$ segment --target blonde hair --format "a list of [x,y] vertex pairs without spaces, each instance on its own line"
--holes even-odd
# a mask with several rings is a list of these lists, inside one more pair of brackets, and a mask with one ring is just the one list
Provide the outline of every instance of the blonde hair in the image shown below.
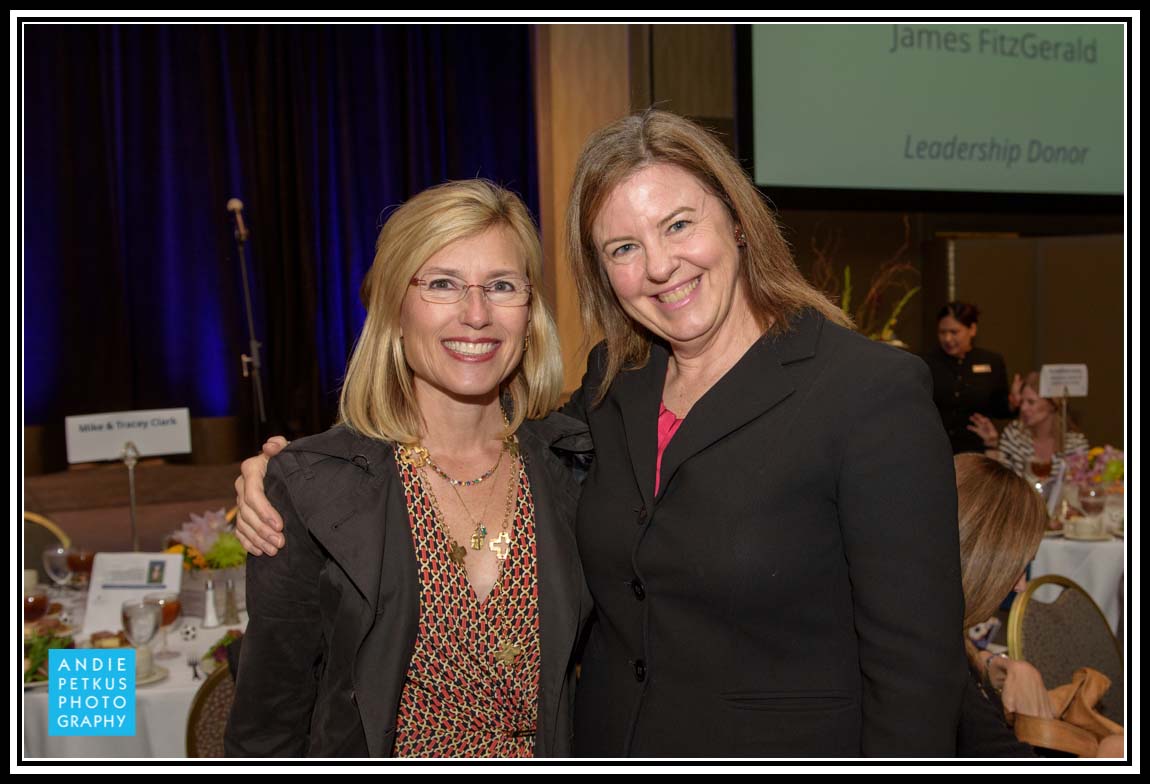
[[542,281],[542,254],[537,229],[520,197],[484,179],[443,183],[419,193],[394,212],[380,231],[373,263],[364,280],[360,293],[368,314],[348,364],[340,399],[338,422],[372,438],[401,443],[416,442],[425,427],[415,397],[412,372],[405,359],[400,333],[400,313],[412,279],[427,259],[450,244],[500,227],[509,231],[522,254],[528,281],[533,288],[527,331],[527,347],[521,361],[504,386],[510,397],[509,432],[515,431],[525,418],[541,418],[557,407],[562,385],[562,360],[554,321],[543,297],[538,294]]
[[[1051,406],[1054,423],[1054,453],[1060,453],[1064,452],[1063,431],[1063,416],[1061,407],[1054,399],[1042,397],[1040,390],[1041,374],[1037,371],[1031,371],[1025,375],[1022,388],[1031,390],[1044,401]],[[1078,432],[1078,428],[1072,417],[1067,415],[1066,430]]]
[[715,137],[698,125],[673,113],[653,109],[621,119],[596,132],[586,143],[578,161],[566,221],[566,249],[574,271],[584,324],[589,334],[601,327],[607,342],[606,374],[595,400],[601,401],[615,376],[625,367],[642,367],[649,357],[651,334],[627,315],[615,297],[592,236],[592,225],[614,189],[637,170],[656,164],[673,164],[693,176],[725,205],[730,217],[746,236],[740,271],[755,316],[761,327],[770,324],[771,331],[786,331],[789,320],[804,308],[813,308],[835,323],[850,327],[850,319],[823,294],[802,277],[769,206],[734,157]]
[[1007,467],[982,454],[966,453],[954,457],[957,486],[959,535],[963,593],[965,600],[964,630],[984,621],[994,614],[1038,549],[1048,520],[1047,511],[1040,495],[1024,480]]

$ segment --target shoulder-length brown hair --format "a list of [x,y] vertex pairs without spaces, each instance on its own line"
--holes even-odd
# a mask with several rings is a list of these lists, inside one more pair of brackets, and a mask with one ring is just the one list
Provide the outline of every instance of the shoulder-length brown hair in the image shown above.
[[379,233],[373,264],[361,286],[361,297],[367,309],[366,320],[348,365],[340,397],[339,422],[369,437],[406,444],[418,440],[425,427],[415,397],[411,370],[406,361],[400,334],[400,312],[412,278],[430,257],[453,242],[499,227],[509,230],[522,254],[527,278],[534,291],[529,306],[528,347],[517,368],[503,386],[510,393],[511,409],[508,413],[511,433],[527,418],[542,418],[557,406],[562,386],[562,360],[554,321],[543,297],[538,294],[542,281],[542,254],[538,233],[527,209],[518,196],[484,179],[444,183],[419,193],[394,212]]
[[850,327],[850,319],[823,294],[802,277],[769,206],[740,165],[721,142],[696,123],[669,112],[651,109],[614,122],[589,137],[577,164],[566,220],[566,249],[574,271],[584,324],[589,335],[601,328],[607,343],[606,373],[596,399],[601,400],[617,373],[625,367],[640,367],[648,360],[652,335],[624,312],[613,291],[592,236],[592,225],[613,190],[637,170],[659,163],[675,165],[692,175],[725,205],[733,222],[747,236],[740,269],[753,312],[761,327],[784,332],[790,319],[804,308],[814,308],[835,323]]
[[1047,510],[1041,497],[1028,483],[1002,464],[984,455],[969,453],[954,457],[957,483],[959,533],[963,591],[966,605],[963,625],[965,630],[988,619],[1000,605],[1037,551],[1048,520]]

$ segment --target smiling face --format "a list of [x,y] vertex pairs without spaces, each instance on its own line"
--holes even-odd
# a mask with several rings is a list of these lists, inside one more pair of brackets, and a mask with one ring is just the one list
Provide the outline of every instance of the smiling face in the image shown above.
[[624,311],[655,335],[669,342],[675,351],[698,350],[721,344],[728,334],[756,328],[740,272],[740,249],[736,241],[736,228],[723,202],[686,171],[670,164],[656,164],[638,170],[613,190],[592,225],[592,236],[611,285]]
[[1022,423],[1029,428],[1035,428],[1050,419],[1054,413],[1054,404],[1050,401],[1039,396],[1035,390],[1028,386],[1024,386],[1021,395],[1019,417]]
[[973,346],[973,340],[977,333],[977,322],[968,327],[951,315],[947,315],[938,321],[938,337],[940,346],[945,353],[953,357],[960,359],[970,352]]
[[[430,396],[441,395],[457,400],[488,402],[497,398],[501,384],[514,372],[520,361],[529,318],[529,306],[501,306],[490,303],[479,288],[470,288],[459,302],[448,304],[424,301],[417,286],[410,286],[403,301],[400,320],[405,358],[411,369],[417,400],[427,401]],[[480,234],[451,243],[432,255],[416,274],[419,279],[455,278],[468,284],[488,284],[504,278],[526,279],[525,260],[512,232],[504,227],[495,227]]]

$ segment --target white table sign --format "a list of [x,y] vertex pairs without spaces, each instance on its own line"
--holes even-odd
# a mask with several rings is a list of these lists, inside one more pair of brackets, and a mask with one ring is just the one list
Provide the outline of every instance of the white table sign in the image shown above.
[[122,627],[121,606],[124,601],[143,598],[147,594],[157,592],[179,593],[182,575],[183,555],[176,553],[97,553],[94,559],[81,637],[87,637],[96,631],[118,631]]
[[68,462],[73,463],[123,459],[125,444],[132,441],[140,456],[179,454],[191,452],[190,423],[189,408],[142,410],[65,417]]
[[1039,396],[1046,398],[1073,397],[1086,397],[1088,393],[1088,370],[1086,364],[1056,364],[1054,365],[1043,365],[1040,372],[1040,383]]

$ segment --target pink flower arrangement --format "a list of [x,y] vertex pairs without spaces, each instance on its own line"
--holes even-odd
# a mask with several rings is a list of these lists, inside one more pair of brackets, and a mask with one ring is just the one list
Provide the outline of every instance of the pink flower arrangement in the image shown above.
[[1092,484],[1096,485],[1118,483],[1124,480],[1124,453],[1108,445],[1104,447],[1097,447],[1072,453],[1065,457],[1066,469],[1066,481],[1075,484]]
[[169,536],[172,542],[180,544],[193,548],[201,553],[206,553],[212,548],[221,533],[229,529],[225,509],[221,508],[215,511],[207,511],[201,515],[191,513],[191,520],[182,524],[181,528]]
[[215,511],[208,511],[201,515],[192,514],[190,521],[185,523],[168,537],[168,546],[164,552],[183,554],[185,570],[230,568],[243,565],[246,559],[246,554],[227,519],[226,511],[222,508]]

